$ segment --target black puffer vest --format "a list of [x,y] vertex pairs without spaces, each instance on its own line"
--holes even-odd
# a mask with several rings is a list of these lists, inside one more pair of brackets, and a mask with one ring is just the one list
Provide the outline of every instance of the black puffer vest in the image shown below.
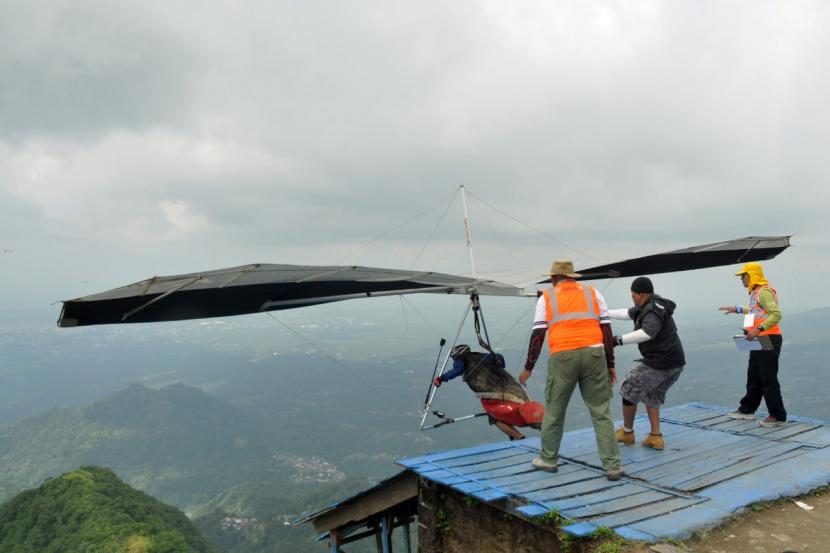
[[642,322],[646,316],[658,316],[661,321],[661,329],[651,340],[638,344],[639,350],[643,357],[642,362],[649,367],[659,370],[665,370],[677,368],[685,365],[685,357],[682,345],[677,332],[677,328],[672,316],[676,306],[674,302],[655,294],[650,299],[642,308],[635,307],[628,311],[630,316],[634,322],[634,327],[636,331],[642,328]]

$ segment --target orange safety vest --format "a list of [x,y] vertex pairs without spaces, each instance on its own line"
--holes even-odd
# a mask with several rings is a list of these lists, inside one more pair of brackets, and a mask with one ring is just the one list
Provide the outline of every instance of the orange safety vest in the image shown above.
[[[777,291],[768,285],[764,285],[755,288],[750,295],[750,300],[749,313],[754,314],[754,319],[753,326],[745,328],[748,329],[762,325],[766,320],[768,316],[768,312],[762,307],[759,299],[759,295],[762,290],[766,288],[772,292],[777,304],[778,300]],[[782,333],[779,325],[776,324],[771,327],[766,329],[759,334],[763,335],[781,335]]]
[[545,299],[547,321],[549,329],[548,334],[549,345],[551,354],[563,351],[574,350],[603,343],[603,338],[599,323],[600,316],[599,305],[594,288],[590,286],[571,281],[566,281],[556,285],[552,290],[546,289],[542,292]]

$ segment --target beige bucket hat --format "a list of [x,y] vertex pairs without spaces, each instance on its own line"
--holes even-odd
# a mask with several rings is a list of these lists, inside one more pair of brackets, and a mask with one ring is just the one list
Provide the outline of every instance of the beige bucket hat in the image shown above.
[[555,260],[552,264],[550,272],[546,273],[546,276],[561,275],[572,278],[581,277],[581,274],[574,272],[573,264],[571,261],[561,260]]

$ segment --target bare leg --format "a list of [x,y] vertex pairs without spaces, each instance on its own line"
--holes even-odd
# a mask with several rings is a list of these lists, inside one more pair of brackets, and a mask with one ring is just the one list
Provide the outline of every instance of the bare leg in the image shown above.
[[636,404],[632,405],[627,405],[623,404],[622,408],[623,412],[623,423],[625,428],[633,429],[634,418],[636,414],[637,406]]
[[514,427],[508,424],[501,421],[496,421],[495,424],[499,429],[510,437],[514,439],[523,439],[525,436]]
[[646,406],[646,408],[651,428],[651,434],[660,434],[660,412],[659,407],[650,407]]

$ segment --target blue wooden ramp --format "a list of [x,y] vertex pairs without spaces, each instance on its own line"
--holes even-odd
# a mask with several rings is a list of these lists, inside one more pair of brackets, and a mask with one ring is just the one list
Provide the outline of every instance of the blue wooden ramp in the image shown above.
[[485,502],[498,502],[499,506],[532,518],[556,510],[571,521],[562,529],[576,536],[590,535],[600,527],[609,527],[624,538],[655,541],[669,537],[685,538],[696,529],[710,527],[754,502],[802,494],[830,482],[830,424],[816,420],[792,416],[783,428],[762,428],[756,421],[730,419],[725,408],[695,402],[663,410],[660,422],[667,446],[660,452],[639,445],[648,432],[648,421],[639,416],[634,426],[638,444],[620,449],[626,476],[616,482],[607,481],[598,456],[592,428],[565,433],[562,444],[559,471],[554,473],[533,470],[530,463],[539,453],[539,437],[435,453],[397,462],[425,478]]

